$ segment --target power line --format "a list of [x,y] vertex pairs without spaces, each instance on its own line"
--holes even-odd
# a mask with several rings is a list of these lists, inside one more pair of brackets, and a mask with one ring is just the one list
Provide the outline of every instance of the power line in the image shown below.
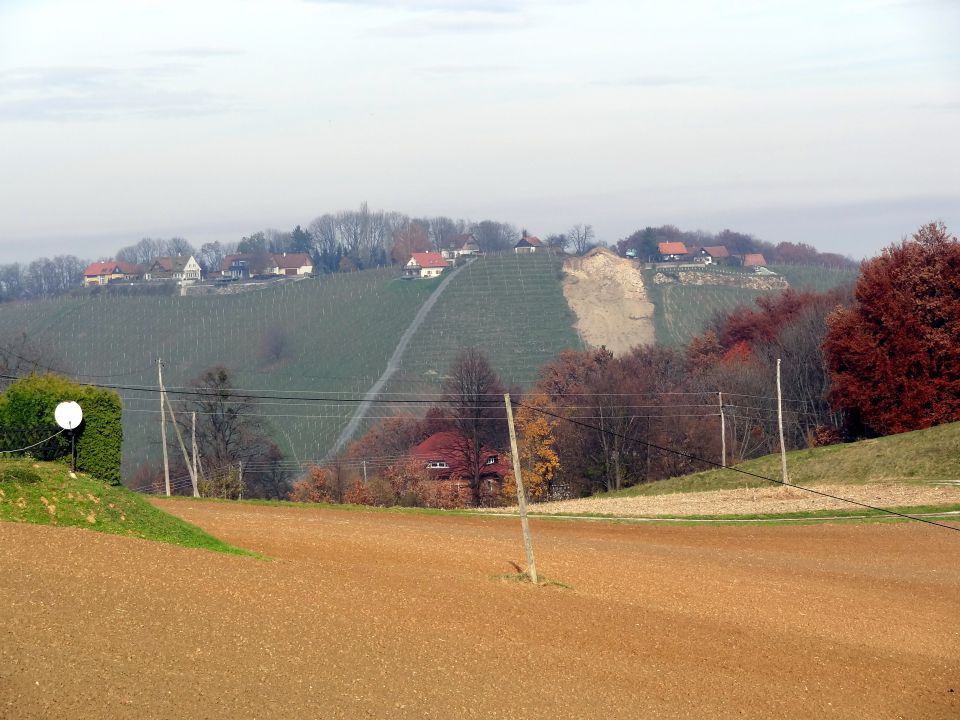
[[959,532],[960,528],[920,517],[914,516],[875,506],[839,496],[775,479],[735,467],[723,467],[720,463],[677,450],[634,438],[609,430],[590,425],[540,408],[526,405],[520,402],[514,404],[559,420],[563,420],[584,428],[618,437],[628,442],[643,445],[658,450],[674,454],[692,460],[705,463],[718,468],[728,470],[776,484],[793,488],[832,499],[906,519],[917,521]]

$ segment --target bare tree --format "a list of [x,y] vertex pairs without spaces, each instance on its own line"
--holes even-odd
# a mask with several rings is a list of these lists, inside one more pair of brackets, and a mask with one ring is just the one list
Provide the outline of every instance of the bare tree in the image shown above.
[[567,235],[573,246],[574,254],[581,255],[589,250],[595,238],[594,231],[591,224],[576,224],[568,231]]
[[515,226],[490,220],[485,220],[471,226],[470,230],[474,235],[480,248],[484,252],[492,252],[509,249],[518,241],[520,236]]
[[456,449],[461,454],[470,474],[469,480],[474,502],[479,505],[481,499],[481,475],[484,445],[496,447],[502,444],[505,434],[505,410],[502,397],[504,387],[483,352],[477,348],[466,348],[459,353],[451,367],[449,376],[443,382],[444,403],[449,411],[461,445]]

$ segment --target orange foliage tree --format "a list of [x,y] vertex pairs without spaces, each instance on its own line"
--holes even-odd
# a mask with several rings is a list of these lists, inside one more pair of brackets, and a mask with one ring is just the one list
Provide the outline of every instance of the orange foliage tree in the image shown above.
[[[558,421],[537,410],[550,409],[549,400],[545,394],[537,393],[524,399],[516,414],[517,443],[523,481],[527,497],[531,500],[536,501],[548,498],[555,475],[560,469],[560,460],[555,448],[555,432]],[[515,477],[511,475],[504,479],[503,492],[504,497],[511,500],[516,498],[516,488]]]
[[312,464],[306,475],[294,483],[291,491],[288,496],[289,500],[299,502],[328,503],[333,501],[329,489],[329,473],[324,469]]

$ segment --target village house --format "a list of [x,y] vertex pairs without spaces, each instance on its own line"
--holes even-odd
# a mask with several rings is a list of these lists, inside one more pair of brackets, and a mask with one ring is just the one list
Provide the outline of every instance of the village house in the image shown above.
[[684,242],[660,242],[658,245],[658,250],[661,262],[670,262],[681,261],[689,254]]
[[759,268],[766,265],[766,261],[763,255],[759,253],[755,253],[743,255],[741,263],[743,267]]
[[289,276],[300,276],[313,274],[313,262],[307,254],[303,253],[288,253],[284,252],[279,254],[272,254],[271,259],[272,265],[267,268],[267,274]]
[[180,282],[188,282],[199,281],[201,277],[201,268],[193,256],[177,256],[157,257],[143,277],[149,281],[173,280]]
[[[464,483],[460,488],[453,488],[459,492],[469,488],[470,479],[473,474],[468,458],[470,454],[470,440],[458,432],[446,431],[433,434],[409,451],[409,457],[416,465],[422,465],[432,480]],[[512,465],[507,457],[498,451],[487,446],[480,446],[480,469],[481,495],[494,500],[499,496],[505,478],[512,473]]]
[[543,241],[534,236],[524,236],[514,247],[515,254],[533,253],[545,247]]
[[704,246],[698,249],[694,256],[694,261],[700,263],[707,265],[714,264],[726,264],[730,259],[730,253],[724,245],[717,246]]
[[438,277],[449,264],[439,252],[420,252],[412,254],[410,259],[405,265],[402,272],[402,277],[406,279],[417,279]]
[[480,254],[480,248],[472,232],[451,237],[448,249],[441,250],[441,254],[445,260],[451,261],[461,256],[471,256]]
[[91,263],[84,271],[84,285],[88,286],[99,285],[105,285],[111,282],[120,281],[130,281],[138,279],[142,274],[142,269],[139,265],[118,261],[111,260],[109,261]]

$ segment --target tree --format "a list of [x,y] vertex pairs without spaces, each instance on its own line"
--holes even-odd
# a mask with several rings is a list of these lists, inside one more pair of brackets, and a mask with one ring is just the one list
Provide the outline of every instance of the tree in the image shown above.
[[484,446],[500,447],[505,437],[505,407],[503,401],[504,388],[484,353],[478,348],[465,348],[459,353],[442,385],[444,405],[448,408],[452,424],[461,440],[461,447],[457,448],[470,475],[469,481],[475,505],[481,503],[481,484],[482,456]]
[[470,231],[476,239],[478,245],[483,252],[494,252],[511,248],[519,239],[519,235],[515,227],[509,224],[489,220],[484,220],[470,227]]
[[960,419],[960,282],[960,241],[949,235],[944,223],[931,223],[920,228],[913,238],[885,249],[881,255],[863,264],[855,292],[856,302],[851,308],[834,312],[829,319],[829,328],[824,345],[832,374],[831,398],[836,407],[849,411],[853,433],[888,434],[917,429]]
[[595,234],[591,224],[576,224],[568,231],[567,236],[572,244],[575,255],[582,255],[588,251],[591,247],[595,238]]
[[563,252],[570,243],[570,238],[565,234],[553,234],[548,236],[545,240],[548,247]]
[[425,252],[431,250],[431,243],[425,226],[420,221],[410,221],[403,226],[395,230],[393,234],[393,244],[390,254],[392,264],[404,264],[409,260],[412,253],[417,252]]
[[[549,399],[544,394],[535,394],[525,399],[523,405],[516,411],[516,427],[518,439],[518,450],[523,482],[528,497],[534,501],[547,499],[551,492],[553,480],[560,467],[559,457],[555,449],[555,432],[559,421],[537,410],[550,409]],[[508,497],[516,497],[516,483],[512,478],[504,493]]]
[[282,460],[282,454],[270,439],[265,422],[258,416],[255,402],[247,395],[236,390],[233,372],[224,366],[216,366],[202,373],[191,385],[196,394],[186,403],[185,412],[180,414],[179,423],[185,436],[189,436],[192,411],[197,415],[197,442],[204,473],[212,478],[225,477],[236,468],[242,467],[243,477],[251,489],[275,482],[275,472]]

